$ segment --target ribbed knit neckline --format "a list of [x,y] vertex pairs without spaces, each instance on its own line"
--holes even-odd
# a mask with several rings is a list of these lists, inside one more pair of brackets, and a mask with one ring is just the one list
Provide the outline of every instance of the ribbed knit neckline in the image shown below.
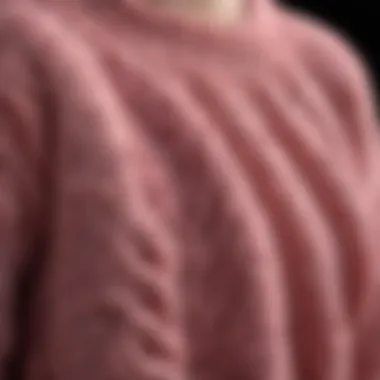
[[193,17],[177,12],[161,11],[141,0],[106,0],[86,0],[84,1],[97,3],[97,8],[113,13],[112,19],[121,26],[127,24],[141,29],[142,32],[151,34],[157,37],[170,39],[178,42],[182,44],[195,44],[200,48],[230,48],[242,50],[253,47],[245,44],[252,41],[252,35],[257,33],[261,34],[271,30],[271,28],[267,28],[263,25],[273,21],[272,3],[271,0],[247,0],[247,11],[245,17],[229,23],[209,22],[203,19],[199,20]]

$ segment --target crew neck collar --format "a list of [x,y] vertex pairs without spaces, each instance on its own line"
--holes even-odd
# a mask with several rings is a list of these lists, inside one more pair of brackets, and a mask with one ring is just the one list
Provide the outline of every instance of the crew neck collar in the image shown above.
[[87,2],[94,3],[100,12],[106,11],[112,13],[114,22],[121,24],[126,24],[141,28],[141,31],[145,33],[149,32],[156,37],[160,36],[166,38],[177,41],[182,44],[195,43],[200,47],[207,48],[210,44],[213,45],[229,46],[235,48],[245,47],[244,39],[248,39],[254,34],[262,34],[267,32],[272,28],[267,24],[273,22],[273,4],[272,0],[247,0],[246,10],[246,14],[242,17],[233,22],[223,23],[213,22],[189,16],[184,13],[159,10],[142,0],[84,0]]

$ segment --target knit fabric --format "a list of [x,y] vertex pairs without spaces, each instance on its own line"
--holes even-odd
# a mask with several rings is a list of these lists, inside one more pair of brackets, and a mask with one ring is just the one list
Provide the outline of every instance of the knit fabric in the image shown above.
[[221,26],[194,22],[179,16],[153,12],[137,0],[19,0],[3,6],[0,21],[0,380],[373,380],[380,376],[379,281],[379,145],[370,90],[360,63],[341,38],[314,21],[283,8],[268,0],[251,0],[246,18],[237,25]]

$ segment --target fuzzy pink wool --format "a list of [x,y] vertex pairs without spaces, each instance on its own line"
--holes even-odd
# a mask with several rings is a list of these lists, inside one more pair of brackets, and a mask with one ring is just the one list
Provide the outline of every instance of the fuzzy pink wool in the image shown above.
[[155,13],[134,0],[20,0],[3,6],[0,18],[0,358],[1,380],[309,380],[373,380],[380,376],[379,243],[379,146],[374,109],[361,63],[339,37],[314,21],[283,8],[269,0],[251,0],[246,18],[236,25],[223,27],[201,24],[175,16]]

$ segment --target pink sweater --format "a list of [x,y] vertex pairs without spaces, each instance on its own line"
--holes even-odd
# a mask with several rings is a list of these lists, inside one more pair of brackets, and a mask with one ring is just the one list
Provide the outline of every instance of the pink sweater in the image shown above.
[[268,0],[252,0],[249,14],[241,24],[222,28],[151,12],[135,0],[45,0],[17,1],[3,7],[0,19],[0,358],[1,380],[372,380],[379,377],[380,349],[379,146],[374,111],[361,65],[338,36],[311,20],[286,10]]

